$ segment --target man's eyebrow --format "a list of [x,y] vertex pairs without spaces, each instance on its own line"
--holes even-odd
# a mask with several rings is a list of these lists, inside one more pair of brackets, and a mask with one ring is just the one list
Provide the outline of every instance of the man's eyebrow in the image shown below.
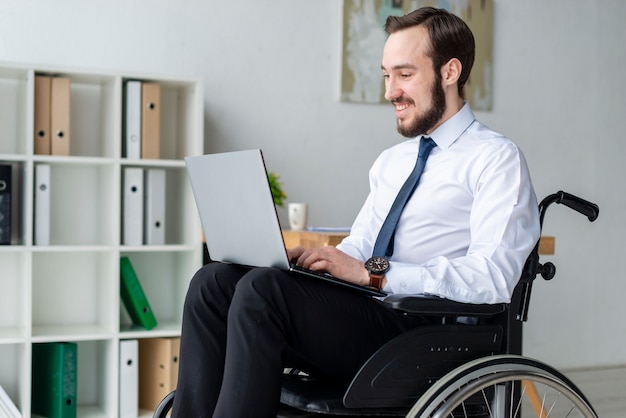
[[[392,66],[390,70],[394,71],[398,70],[409,69],[415,69],[416,67],[415,65],[408,63],[404,63],[406,64],[400,64]],[[387,69],[381,63],[381,70],[386,71]]]

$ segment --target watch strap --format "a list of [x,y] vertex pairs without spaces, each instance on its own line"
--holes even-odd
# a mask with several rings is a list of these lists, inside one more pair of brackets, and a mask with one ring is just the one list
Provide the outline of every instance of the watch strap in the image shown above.
[[370,273],[370,282],[369,286],[376,289],[382,289],[383,285],[384,274],[378,274]]

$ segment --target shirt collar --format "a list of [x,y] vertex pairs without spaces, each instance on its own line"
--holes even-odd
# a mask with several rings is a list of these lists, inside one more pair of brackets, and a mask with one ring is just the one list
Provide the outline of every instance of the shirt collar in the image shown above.
[[475,120],[475,117],[467,101],[462,108],[454,115],[437,128],[429,135],[435,142],[439,148],[444,149],[449,148],[469,127]]

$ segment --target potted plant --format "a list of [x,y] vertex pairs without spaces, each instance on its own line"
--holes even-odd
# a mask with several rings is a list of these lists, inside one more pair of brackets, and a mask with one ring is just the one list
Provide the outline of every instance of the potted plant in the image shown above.
[[277,206],[282,207],[284,206],[284,202],[287,197],[286,193],[283,190],[283,185],[279,177],[276,173],[272,172],[267,172],[268,179],[274,203]]

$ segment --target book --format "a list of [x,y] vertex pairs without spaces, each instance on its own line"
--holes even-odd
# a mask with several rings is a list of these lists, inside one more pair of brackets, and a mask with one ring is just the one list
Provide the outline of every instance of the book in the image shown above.
[[145,173],[144,192],[144,244],[151,245],[165,245],[165,213],[166,193],[165,189],[166,185],[166,171],[163,169],[146,169]]
[[76,418],[77,412],[77,344],[70,342],[51,342],[49,343],[37,343],[32,345],[32,387],[31,406],[33,414],[51,418]]
[[125,245],[142,245],[143,241],[144,189],[143,169],[135,167],[125,167],[123,174],[123,188],[122,203],[123,207],[122,228],[122,243]]
[[65,77],[52,77],[51,86],[50,123],[50,154],[57,155],[70,155],[70,92],[71,86],[70,79]]
[[51,125],[50,121],[51,113],[51,76],[36,75],[35,80],[34,118],[34,150],[35,154],[47,155],[51,154],[50,131]]
[[120,289],[122,301],[133,323],[138,326],[142,327],[147,330],[154,328],[157,324],[156,318],[152,310],[136,273],[130,259],[125,256],[120,258]]
[[120,341],[119,388],[119,418],[136,418],[138,415],[138,341],[134,339]]
[[142,82],[142,89],[141,127],[141,150],[142,158],[151,159],[158,159],[160,156],[160,141],[161,93],[160,85],[158,83]]
[[142,86],[140,81],[130,80],[125,83],[124,92],[124,117],[123,121],[124,127],[123,156],[128,159],[137,159],[141,158],[141,110],[142,106],[141,99],[141,92]]
[[50,215],[51,207],[50,197],[51,172],[50,165],[46,164],[37,164],[35,167],[35,191],[34,231],[34,241],[35,245],[50,245]]
[[12,229],[12,170],[12,166],[7,164],[0,164],[0,245],[7,245],[11,243]]
[[165,396],[176,388],[178,373],[178,360],[180,344],[180,338],[151,338],[139,340],[139,407],[143,409],[154,410]]

